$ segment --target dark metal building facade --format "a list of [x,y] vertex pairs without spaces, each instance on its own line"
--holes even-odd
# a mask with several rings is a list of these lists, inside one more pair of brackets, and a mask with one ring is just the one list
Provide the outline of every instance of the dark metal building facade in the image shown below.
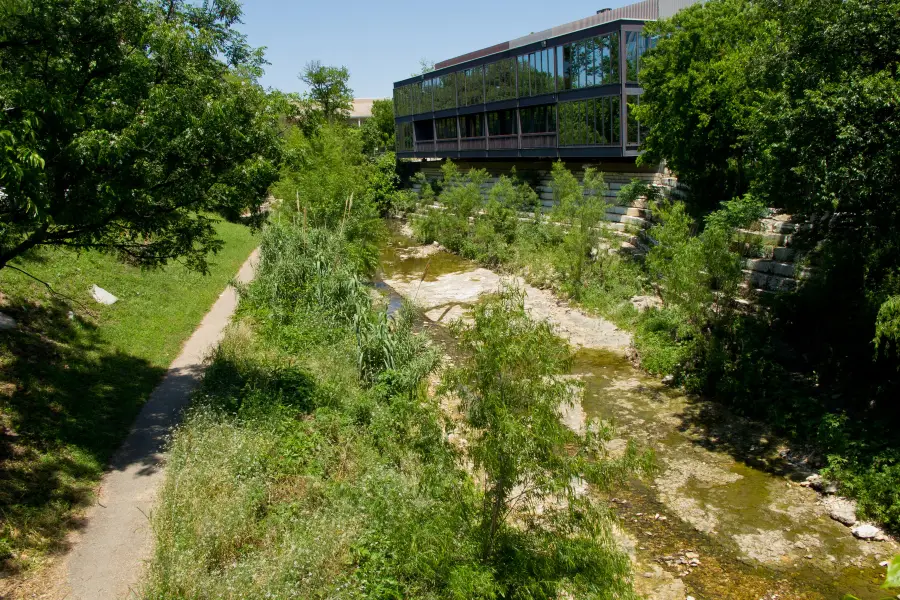
[[642,138],[641,126],[633,115],[633,107],[639,103],[642,90],[638,82],[642,56],[656,42],[643,33],[644,23],[660,16],[660,2],[688,3],[692,0],[648,0],[618,9],[601,11],[589,18],[553,28],[439,63],[433,72],[394,83],[394,100],[398,158],[523,158],[636,157]]

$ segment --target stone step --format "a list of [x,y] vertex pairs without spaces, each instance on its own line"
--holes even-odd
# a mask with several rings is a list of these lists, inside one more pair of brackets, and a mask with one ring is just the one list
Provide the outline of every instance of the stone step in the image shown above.
[[778,247],[774,247],[773,250],[773,260],[781,262],[791,262],[795,260],[796,256],[796,252],[793,248]]
[[774,292],[788,292],[796,290],[798,283],[796,279],[789,277],[783,277],[745,269],[743,271],[745,279],[752,287]]
[[641,228],[645,228],[648,226],[648,222],[644,219],[640,217],[614,213],[610,212],[606,212],[604,216],[605,220],[614,223],[622,223],[620,224],[630,225]]
[[775,233],[771,233],[756,231],[745,229],[739,229],[737,232],[748,237],[759,239],[764,246],[785,247],[789,246],[792,238],[791,234]]
[[774,260],[760,259],[747,259],[745,262],[745,268],[754,272],[791,278],[795,276],[795,264],[788,262],[779,262]]
[[649,210],[643,207],[625,206],[609,206],[606,211],[608,213],[619,214],[642,218],[646,220],[650,215]]
[[766,233],[789,234],[796,232],[797,228],[796,224],[785,220],[769,218],[763,218],[759,222],[760,231]]

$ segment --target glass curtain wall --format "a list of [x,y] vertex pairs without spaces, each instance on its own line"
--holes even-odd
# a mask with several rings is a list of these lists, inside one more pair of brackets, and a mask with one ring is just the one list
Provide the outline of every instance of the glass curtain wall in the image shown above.
[[608,145],[617,146],[621,143],[620,100],[619,96],[612,96],[580,101],[559,103],[560,141],[560,146],[584,145]]
[[432,80],[434,109],[435,111],[456,108],[456,73],[450,73],[437,77]]
[[458,138],[457,121],[456,117],[450,117],[435,120],[435,124],[437,139],[454,139]]
[[484,137],[484,113],[478,113],[480,114],[462,116],[459,118],[460,126],[460,137],[465,138],[471,138]]
[[627,95],[627,141],[628,145],[638,145],[643,144],[645,132],[642,128],[634,113],[633,108],[640,105],[640,95]]
[[515,110],[504,110],[504,111],[487,112],[488,132],[490,136],[516,135],[518,131],[516,112]]
[[410,116],[411,112],[409,88],[408,85],[394,89],[394,104],[396,116]]
[[518,69],[518,97],[524,97],[553,93],[556,91],[555,84],[555,48],[546,48],[546,49],[517,57]]
[[516,96],[516,63],[515,58],[509,58],[492,63],[485,66],[485,80],[486,96],[485,101],[490,102],[514,99]]
[[413,130],[413,123],[400,123],[396,125],[396,148],[398,152],[409,151],[414,151]]
[[552,133],[556,132],[556,106],[541,106],[524,108],[520,109],[521,126],[523,134],[531,134]]
[[412,92],[413,114],[419,114],[433,111],[432,94],[432,80],[426,80],[412,86]]
[[456,73],[457,93],[459,107],[473,106],[484,103],[484,89],[483,68],[479,66]]
[[619,71],[619,33],[613,33],[575,42],[562,47],[562,89],[578,89],[609,84],[616,84],[620,82]]
[[626,58],[627,76],[626,81],[630,83],[637,83],[639,79],[643,56],[650,50],[656,47],[658,38],[645,35],[640,32],[626,32]]

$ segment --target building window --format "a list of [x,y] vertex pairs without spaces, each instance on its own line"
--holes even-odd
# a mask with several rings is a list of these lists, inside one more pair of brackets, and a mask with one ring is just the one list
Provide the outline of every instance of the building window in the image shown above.
[[449,118],[444,118],[435,120],[435,124],[437,139],[455,139],[458,137],[457,120],[454,116]]
[[581,40],[567,45],[562,48],[562,63],[561,89],[578,89],[602,85],[619,83],[619,33],[613,33],[586,40]]
[[458,100],[459,107],[471,106],[484,103],[484,89],[483,68],[479,66],[474,68],[463,71],[457,72],[456,76]]
[[627,95],[627,141],[628,145],[639,145],[643,143],[645,134],[641,126],[634,113],[633,108],[640,105],[640,95]]
[[516,63],[514,58],[510,58],[486,65],[485,72],[486,102],[490,102],[514,99],[516,96]]
[[609,146],[620,146],[621,137],[620,100],[619,96],[605,97],[581,101],[559,103],[560,141],[560,146],[594,145]]
[[403,86],[394,89],[394,103],[396,115],[400,117],[412,115],[411,109],[410,96],[411,86]]
[[410,151],[414,151],[413,132],[413,123],[398,123],[396,126],[396,148],[398,152]]
[[522,132],[524,134],[554,133],[556,130],[556,112],[554,106],[540,106],[520,109],[520,113]]
[[487,113],[488,129],[489,136],[517,135],[518,131],[516,114],[516,110],[506,110]]
[[437,111],[456,108],[456,92],[455,73],[445,74],[432,80],[434,103],[434,110]]
[[546,49],[528,54],[519,56],[517,61],[518,65],[518,97],[524,97],[553,93],[556,91],[555,84],[555,48],[546,48]]
[[639,80],[643,57],[649,50],[656,47],[658,39],[657,37],[651,37],[639,32],[626,32],[626,52],[627,82],[637,83]]
[[467,138],[484,137],[484,121],[483,114],[477,114],[473,115],[460,116],[460,130],[462,138]]
[[413,101],[413,114],[421,114],[433,111],[432,84],[432,80],[429,79],[413,85],[412,89]]

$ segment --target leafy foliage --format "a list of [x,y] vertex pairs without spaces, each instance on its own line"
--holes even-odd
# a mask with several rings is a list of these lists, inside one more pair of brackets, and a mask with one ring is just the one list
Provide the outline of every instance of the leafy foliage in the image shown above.
[[367,262],[369,270],[374,269],[377,258],[377,243],[384,230],[379,214],[384,211],[396,181],[394,169],[393,155],[384,155],[376,162],[363,155],[359,133],[343,123],[323,125],[307,135],[298,127],[291,127],[286,134],[287,158],[282,168],[280,180],[272,187],[272,193],[283,201],[281,211],[292,216],[295,221],[315,228],[327,228],[342,231],[348,239],[358,243],[354,247]]
[[581,294],[585,284],[586,272],[593,253],[599,258],[606,253],[599,248],[603,230],[600,227],[608,206],[604,193],[607,189],[602,174],[591,167],[586,169],[581,184],[575,177],[560,161],[553,165],[552,176],[552,186],[555,205],[550,218],[564,228],[563,240],[557,255],[556,266],[567,285],[567,289],[573,297],[578,298]]
[[[373,306],[355,265],[353,244],[338,232],[304,226],[283,213],[265,230],[258,279],[243,291],[240,318],[217,351],[185,425],[174,437],[166,480],[154,521],[157,543],[146,594],[148,598],[189,598],[207,594],[225,598],[303,597],[308,598],[557,598],[559,590],[590,591],[598,598],[631,598],[628,560],[610,537],[606,519],[578,498],[578,520],[569,525],[560,517],[523,530],[505,524],[490,560],[484,561],[480,512],[484,497],[447,440],[438,403],[427,395],[424,379],[436,366],[436,354],[423,337],[414,333],[409,308],[390,318]],[[572,456],[554,444],[558,463],[583,466],[586,473],[602,473],[609,482],[627,473],[625,459],[588,465],[586,452]],[[519,312],[517,319],[545,346],[550,343],[565,364],[568,350],[545,326],[527,325]],[[562,428],[548,396],[539,422]],[[573,485],[561,475],[546,479],[563,488]],[[591,434],[599,443],[606,429]]]
[[368,155],[385,153],[395,148],[395,127],[393,101],[389,99],[374,100],[372,107],[372,117],[362,123],[363,152]]
[[192,268],[205,271],[207,255],[222,248],[213,228],[215,214],[236,220],[245,211],[257,211],[276,176],[280,152],[277,126],[281,96],[266,94],[254,79],[261,73],[262,51],[251,48],[236,28],[242,14],[238,2],[223,0],[198,5],[179,1],[135,3],[98,0],[6,2],[0,25],[0,138],[0,187],[0,267],[33,247],[55,245],[97,249],[117,253],[137,264],[153,267],[181,257]]
[[[829,457],[829,473],[840,480],[844,490],[860,498],[861,513],[898,527],[897,467],[900,438],[886,423],[896,422],[900,384],[896,343],[896,299],[900,291],[900,204],[897,199],[900,130],[898,126],[897,19],[898,2],[869,0],[763,0],[713,0],[678,13],[672,20],[652,26],[661,37],[658,46],[645,57],[642,80],[645,90],[637,115],[649,129],[646,159],[664,159],[690,187],[688,211],[701,214],[721,200],[744,197],[748,192],[760,203],[789,211],[809,222],[792,239],[792,249],[804,254],[804,264],[812,267],[797,293],[780,299],[754,320],[737,314],[723,322],[691,366],[700,382],[719,377],[713,391],[755,416],[765,416],[791,432],[820,444]],[[792,381],[773,392],[758,383],[767,381]]]
[[[496,295],[475,307],[471,325],[459,322],[454,327],[466,360],[446,373],[442,383],[443,392],[459,398],[469,433],[469,454],[476,468],[485,474],[485,492],[479,516],[482,559],[500,565],[520,534],[513,530],[566,532],[565,538],[554,541],[563,553],[569,542],[579,546],[595,543],[610,549],[605,515],[576,489],[580,478],[605,488],[638,469],[641,458],[632,444],[622,458],[610,459],[602,444],[612,438],[610,428],[597,422],[589,424],[583,436],[562,424],[559,413],[574,403],[572,381],[563,378],[570,366],[571,352],[566,343],[555,335],[549,323],[533,321],[525,312],[523,291],[507,286]],[[555,598],[561,589],[573,584],[572,592],[628,592],[603,580],[613,574],[579,565],[574,570],[550,560],[541,574],[529,572],[517,573],[521,586],[539,592],[541,597]],[[512,513],[524,523],[517,528],[510,523]],[[606,560],[606,569],[616,564]]]
[[760,66],[760,55],[771,53],[771,32],[766,13],[758,3],[745,0],[715,0],[683,9],[670,19],[648,24],[647,34],[659,36],[658,46],[642,59],[641,80],[644,90],[637,112],[638,120],[650,126],[643,145],[642,162],[654,165],[663,159],[691,189],[692,202],[700,210],[713,210],[721,201],[744,194],[748,189],[752,168],[748,158],[752,148],[746,139],[748,122],[756,117],[754,88],[763,78]]
[[319,61],[311,61],[306,65],[304,70],[298,77],[309,87],[308,95],[313,113],[326,122],[333,123],[348,118],[352,107],[353,93],[349,86],[349,72],[346,67],[325,66]]

